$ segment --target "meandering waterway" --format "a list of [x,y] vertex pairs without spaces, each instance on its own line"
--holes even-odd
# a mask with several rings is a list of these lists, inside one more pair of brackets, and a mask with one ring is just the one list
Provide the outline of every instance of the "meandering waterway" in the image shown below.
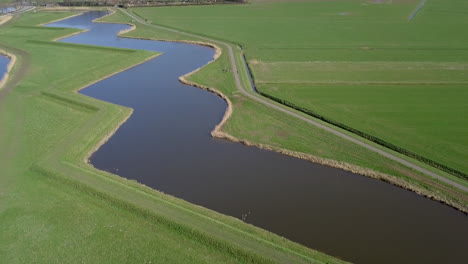
[[61,40],[66,42],[157,51],[162,52],[161,56],[97,83],[81,91],[83,95],[134,108],[134,113],[130,118],[104,146],[91,156],[91,163],[96,167],[142,183],[153,188],[222,213],[234,216],[307,246],[347,260],[359,263],[463,263],[467,260],[468,230],[468,218],[463,214],[447,206],[377,180],[251,147],[212,138],[209,133],[221,120],[227,104],[216,95],[197,88],[181,84],[178,77],[204,65],[212,59],[214,52],[211,48],[189,44],[120,38],[115,35],[120,31],[127,29],[128,25],[95,23],[90,21],[107,14],[99,10],[48,25],[50,26],[91,29],[87,32]]

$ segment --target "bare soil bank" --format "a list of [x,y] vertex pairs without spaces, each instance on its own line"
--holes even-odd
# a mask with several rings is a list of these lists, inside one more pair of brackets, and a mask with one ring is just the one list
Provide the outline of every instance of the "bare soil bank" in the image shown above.
[[12,17],[11,15],[3,15],[5,16],[0,16],[0,25],[1,25],[9,21]]

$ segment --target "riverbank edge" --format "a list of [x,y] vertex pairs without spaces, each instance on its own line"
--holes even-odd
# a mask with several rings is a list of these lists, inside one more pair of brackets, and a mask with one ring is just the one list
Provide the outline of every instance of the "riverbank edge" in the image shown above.
[[[134,109],[129,107],[121,106],[129,111],[124,118],[108,133],[95,145],[91,148],[85,157],[83,157],[83,162],[88,165],[94,168],[94,167],[90,161],[90,157],[103,145],[109,140],[126,121],[130,118],[133,113]],[[73,91],[75,94],[79,94],[79,90],[80,91],[96,83],[118,74],[123,72],[131,68],[135,67],[153,59],[161,55],[160,53],[157,53],[140,62],[108,75],[104,77],[97,80],[91,82]],[[79,95],[86,96],[81,94]],[[110,102],[105,102],[108,103]]]
[[[69,37],[83,33],[89,31],[86,29],[81,29],[81,30],[56,38],[51,41],[53,41],[55,42]],[[35,26],[44,26],[48,24],[50,24],[75,17],[83,14],[83,12],[79,12],[81,13],[74,14],[66,17],[62,19],[57,19],[46,23],[42,23]],[[59,12],[61,11],[40,11],[43,12]],[[62,12],[66,12],[64,11],[63,11]]]
[[5,86],[9,78],[10,73],[16,63],[17,59],[16,55],[15,55],[4,50],[0,49],[0,55],[2,55],[10,59],[10,61],[7,66],[7,70],[6,72],[0,81],[0,91]]
[[[443,196],[435,190],[435,191],[428,190],[407,181],[402,178],[355,165],[348,163],[330,159],[323,158],[313,155],[305,153],[293,151],[286,149],[238,138],[231,135],[225,131],[223,131],[223,127],[234,111],[232,103],[228,97],[215,88],[208,87],[188,80],[189,77],[217,59],[222,55],[222,49],[218,46],[212,43],[199,41],[179,40],[172,40],[153,38],[129,37],[121,35],[137,29],[135,24],[123,22],[113,24],[126,24],[131,28],[123,30],[118,33],[118,37],[137,39],[161,41],[166,41],[184,43],[206,46],[213,48],[216,52],[212,60],[205,65],[191,72],[179,77],[179,81],[185,84],[194,86],[201,89],[206,90],[215,94],[222,98],[227,104],[227,108],[221,122],[211,131],[211,135],[216,138],[225,139],[234,142],[262,149],[276,152],[285,155],[305,160],[330,167],[339,169],[371,178],[384,181],[398,187],[405,189],[432,200],[440,202],[464,213],[468,215],[468,207],[462,202],[455,199]],[[108,23],[112,24],[112,22],[105,22],[100,20],[115,13],[115,10],[110,10],[110,14],[94,20],[93,22],[104,23]]]
[[[93,146],[83,158],[83,162],[88,165],[94,168],[90,161],[90,157],[103,145],[109,140],[126,121],[130,118],[133,113],[134,109],[132,108],[118,105],[129,111],[122,120],[118,122],[114,129],[113,129],[102,138],[97,144]],[[161,53],[157,53],[151,56],[140,62],[127,67],[96,80],[90,82],[81,87],[77,88],[73,92],[82,96],[86,96],[87,95],[79,94],[79,90],[80,91],[94,84],[106,79],[123,72],[127,70],[142,64],[155,58],[161,55]],[[110,102],[105,102],[108,103]]]

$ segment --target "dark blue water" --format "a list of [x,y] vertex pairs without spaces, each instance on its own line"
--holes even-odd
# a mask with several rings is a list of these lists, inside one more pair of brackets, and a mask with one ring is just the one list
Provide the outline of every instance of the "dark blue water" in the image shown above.
[[94,23],[90,22],[106,13],[100,12],[90,12],[49,26],[83,28],[91,31],[62,40],[67,42],[158,51],[164,53],[159,57],[97,83],[81,91],[85,95],[118,104],[134,108],[134,113],[112,138],[91,157],[91,163],[96,167],[145,184],[159,190],[228,215],[240,218],[245,217],[246,221],[312,248],[358,263],[464,263],[468,256],[468,221],[465,215],[449,207],[377,180],[251,147],[211,138],[209,133],[220,121],[226,108],[226,103],[214,94],[180,83],[177,78],[211,61],[214,51],[210,48],[187,44],[119,38],[116,33],[129,27],[125,25]]

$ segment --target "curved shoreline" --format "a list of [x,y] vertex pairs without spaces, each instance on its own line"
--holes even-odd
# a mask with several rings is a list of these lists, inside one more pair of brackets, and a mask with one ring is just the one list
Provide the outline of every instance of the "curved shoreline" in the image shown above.
[[[235,137],[224,131],[223,127],[231,116],[234,110],[233,105],[229,98],[217,89],[202,85],[188,80],[189,77],[215,61],[222,55],[222,49],[218,46],[209,42],[182,40],[172,40],[153,38],[129,37],[121,35],[137,29],[136,25],[129,23],[116,23],[100,21],[103,18],[113,14],[117,11],[113,10],[107,15],[94,20],[92,22],[114,24],[124,24],[130,26],[130,28],[118,32],[118,36],[124,38],[148,40],[160,41],[175,42],[207,46],[213,48],[216,52],[211,61],[199,68],[191,72],[179,77],[179,81],[185,84],[193,86],[214,93],[223,99],[227,104],[227,108],[220,123],[211,131],[212,137],[229,140],[230,141],[271,151],[292,157],[335,168],[354,173],[374,179],[383,181],[393,185],[415,193],[422,196],[449,206],[468,215],[468,207],[462,202],[444,197],[438,193],[413,184],[399,177],[388,174],[375,171],[369,168],[362,167],[345,162],[323,158],[309,154],[272,146]],[[120,125],[107,137],[105,143],[118,129]],[[94,152],[85,158],[86,162],[92,154],[100,148],[96,147]],[[121,124],[122,125],[130,117],[131,113]],[[424,177],[419,177],[419,179],[424,180]]]
[[[129,113],[119,122],[117,124],[114,129],[113,129],[107,134],[94,146],[90,150],[83,158],[83,162],[88,165],[94,168],[94,167],[90,162],[89,158],[103,145],[114,135],[117,131],[131,116],[134,110],[135,109],[128,107],[120,106],[124,108],[129,109]],[[113,76],[123,72],[131,68],[135,67],[155,58],[161,55],[158,53],[140,62],[122,69],[107,75],[99,79],[90,82],[81,87],[78,88],[73,91],[75,94],[79,94],[79,91],[84,89],[94,84]]]
[[117,34],[118,37],[132,39],[137,39],[154,41],[173,42],[191,44],[209,47],[214,49],[215,53],[211,61],[199,68],[193,71],[180,77],[188,77],[193,74],[215,61],[222,55],[222,49],[218,46],[214,44],[207,42],[200,41],[180,40],[174,40],[155,38],[144,38],[128,36],[121,36],[124,34],[131,32],[137,28],[135,24],[129,23],[117,23],[101,21],[104,18],[112,15],[117,12],[114,10],[110,10],[110,13],[102,17],[93,20],[92,22],[96,23],[115,24],[122,25],[126,25],[130,26],[130,28],[119,31]]
[[2,55],[10,59],[10,61],[7,67],[7,71],[6,72],[0,81],[0,90],[5,86],[9,78],[9,74],[10,74],[13,68],[16,63],[17,59],[16,55],[0,49],[0,55]]

